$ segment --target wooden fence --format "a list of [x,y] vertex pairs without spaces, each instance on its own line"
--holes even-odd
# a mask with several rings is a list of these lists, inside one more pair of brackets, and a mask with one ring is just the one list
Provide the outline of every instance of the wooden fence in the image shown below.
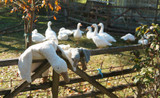
[[[146,0],[137,1],[134,3],[133,4],[133,0],[123,0],[123,1],[123,4],[115,4],[118,2],[122,1],[122,0],[86,0],[88,1],[84,4],[79,3],[75,2],[67,2],[67,6],[64,7],[64,9],[67,9],[67,15],[64,15],[70,20],[78,22],[83,22],[81,23],[88,24],[97,23],[101,22],[105,24],[105,30],[109,31],[125,33],[132,32],[134,33],[136,27],[142,24],[146,24],[149,25],[152,23],[159,23],[160,21],[160,13],[159,15],[160,9],[158,8],[159,4],[159,0],[154,0],[154,2],[151,0],[149,1],[151,2],[146,3]],[[139,2],[137,5],[136,2]]]
[[[58,86],[62,86],[75,83],[87,81],[99,90],[95,91],[87,92],[86,93],[69,96],[65,96],[68,98],[78,98],[90,96],[102,94],[106,94],[108,96],[112,98],[118,98],[116,97],[118,96],[111,92],[122,90],[129,87],[134,87],[137,85],[133,83],[130,83],[126,84],[110,87],[111,88],[106,88],[106,87],[101,85],[100,83],[95,80],[98,79],[102,79],[101,75],[98,74],[98,75],[89,76],[86,72],[83,71],[79,68],[77,68],[77,71],[73,73],[75,73],[81,77],[79,78],[72,78],[70,82],[68,83],[63,82],[65,81],[59,81],[59,75],[54,72],[53,73],[53,81],[37,84],[31,84],[30,83],[30,87],[27,87],[28,84],[29,86],[29,83],[25,81],[22,81],[18,86],[10,88],[2,89],[0,89],[0,95],[4,95],[4,98],[11,98],[15,96],[20,92],[32,91],[33,90],[43,89],[52,88],[52,96],[53,98],[57,98],[58,96]],[[91,54],[91,56],[95,55],[106,54],[118,53],[121,52],[135,50],[142,49],[142,46],[138,45],[131,45],[129,46],[113,47],[101,49],[96,49],[90,50]],[[36,60],[32,62],[34,63],[37,62],[42,62],[42,63],[39,68],[36,69],[34,74],[32,76],[32,80],[34,80],[46,70],[50,67],[50,64],[46,61],[48,60]],[[132,69],[123,69],[125,70],[114,71],[107,73],[103,73],[103,78],[111,77],[116,76],[128,74],[133,73],[136,71]],[[16,65],[18,64],[18,59],[16,58],[17,59],[0,60],[0,67],[4,67]],[[65,59],[68,65],[68,67],[71,71],[72,69],[70,64],[69,66],[69,62]]]

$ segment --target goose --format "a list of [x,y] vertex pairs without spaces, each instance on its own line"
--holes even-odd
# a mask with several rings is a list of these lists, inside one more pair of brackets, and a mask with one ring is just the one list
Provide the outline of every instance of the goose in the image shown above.
[[97,25],[101,27],[99,33],[99,35],[103,37],[109,42],[116,42],[116,41],[112,36],[105,32],[104,31],[104,27],[103,23],[100,23]]
[[[59,74],[61,74],[66,82],[69,82],[69,78],[67,69],[67,64],[62,58],[57,55],[56,50],[61,51],[62,55],[66,60],[67,58],[70,64],[71,64],[74,71],[76,71],[76,69],[77,68],[73,67],[73,62],[65,53],[62,48],[61,49],[58,45],[57,46],[53,40],[49,40],[47,41],[33,45],[26,49],[21,55],[19,59],[18,64],[19,73],[22,79],[28,80],[26,81],[29,83],[31,83],[32,82],[31,77],[31,72],[35,69],[35,66],[33,66],[34,62],[32,65],[32,60],[41,59],[47,59],[48,61],[51,65],[54,70]],[[37,65],[36,67],[38,67],[39,63],[38,65],[36,64]]]
[[73,34],[74,38],[79,39],[82,37],[82,32],[80,30],[80,26],[82,26],[82,24],[80,23],[77,24],[77,29],[72,31],[75,32]]
[[61,40],[68,40],[68,35],[65,33],[61,33],[59,34],[58,35],[58,39]]
[[142,39],[138,40],[138,44],[145,45],[146,45],[148,44],[148,40],[147,39],[141,38]]
[[65,29],[63,26],[61,29],[60,27],[58,34],[63,33],[67,34],[68,35],[72,35],[73,33],[74,32],[68,29]]
[[36,29],[35,28],[32,32],[32,41],[36,43],[38,43],[42,42],[46,40],[45,36],[41,35],[43,34],[38,33],[38,30]]
[[125,41],[135,41],[136,37],[135,39],[135,36],[129,33],[125,35],[120,38],[123,39]]
[[108,41],[98,34],[98,28],[97,24],[92,24],[93,25],[90,27],[94,27],[94,33],[92,37],[92,39],[95,44],[98,48],[106,47],[107,46],[111,46],[112,44],[108,42]]
[[49,40],[54,40],[57,45],[58,45],[58,41],[55,31],[52,30],[51,26],[52,22],[50,20],[47,25],[48,25],[48,27],[45,32],[46,39]]
[[86,37],[89,39],[92,39],[92,37],[94,33],[92,32],[92,28],[89,26],[85,29],[89,31],[86,33]]
[[56,36],[55,30],[54,32],[51,27],[52,23],[50,20],[47,25],[48,25],[48,27],[45,32],[46,39],[49,39],[57,37]]

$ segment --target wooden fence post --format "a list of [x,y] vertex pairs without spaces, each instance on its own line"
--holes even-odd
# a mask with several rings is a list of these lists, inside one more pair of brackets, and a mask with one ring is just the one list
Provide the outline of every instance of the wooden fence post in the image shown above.
[[58,94],[59,80],[59,74],[57,73],[53,70],[52,79],[52,98],[58,98]]

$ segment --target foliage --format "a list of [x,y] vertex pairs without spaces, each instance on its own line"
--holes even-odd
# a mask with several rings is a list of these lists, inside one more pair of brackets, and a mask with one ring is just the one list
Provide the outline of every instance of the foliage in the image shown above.
[[[22,18],[24,19],[24,32],[26,33],[25,36],[25,42],[26,48],[30,46],[32,42],[31,35],[31,34],[33,27],[33,23],[37,21],[35,14],[36,11],[39,11],[40,8],[45,7],[50,9],[56,13],[58,13],[58,11],[62,8],[59,5],[58,0],[55,0],[54,4],[55,4],[53,8],[53,4],[52,4],[47,0],[37,0],[39,1],[33,0],[5,0],[5,4],[9,4],[13,7],[11,11],[9,12],[11,13],[18,11],[22,11],[24,15],[23,16]],[[56,21],[56,17],[54,16],[53,17]]]
[[153,98],[157,98],[160,93],[159,91],[160,87],[159,88],[160,83],[159,79],[160,75],[160,55],[159,57],[160,52],[159,48],[160,44],[160,28],[158,24],[152,24],[151,26],[143,25],[140,26],[136,28],[136,33],[137,37],[144,38],[148,39],[148,45],[144,46],[144,52],[141,56],[140,53],[141,52],[135,51],[133,53],[135,56],[133,60],[134,60],[135,64],[134,69],[141,71],[134,77],[134,82],[140,84],[141,84],[141,90],[143,87],[143,91],[150,91],[150,93],[149,93]]

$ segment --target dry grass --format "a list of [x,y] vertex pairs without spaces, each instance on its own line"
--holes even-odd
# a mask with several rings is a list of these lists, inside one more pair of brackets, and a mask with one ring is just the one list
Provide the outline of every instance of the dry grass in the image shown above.
[[[109,72],[115,70],[119,70],[123,69],[130,68],[133,66],[133,62],[129,61],[131,57],[129,52],[123,52],[124,56],[121,55],[123,54],[106,54],[102,55],[92,56],[90,61],[89,62],[87,68],[88,66],[87,72],[89,75],[93,75],[98,74],[97,68],[101,68],[103,73],[104,72]],[[23,37],[24,32],[23,31],[21,32],[15,32],[11,34],[8,34],[0,35],[0,59],[4,59],[15,58],[19,57],[21,53],[25,50],[24,45],[24,35]],[[0,88],[5,88],[12,87],[16,86],[19,82],[20,78],[17,74],[17,66],[12,66],[10,67],[6,67],[0,68]],[[76,83],[71,85],[67,85],[67,89],[66,87],[60,87],[59,96],[71,95],[76,94],[81,92],[85,92],[93,90],[97,90],[91,85],[87,83],[89,82],[84,82],[82,83]],[[96,49],[96,47],[94,43],[90,40],[86,39],[85,34],[84,34],[82,39],[80,40],[79,44],[77,44],[75,39],[71,36],[70,36],[68,41],[61,41],[58,43],[63,44],[69,44],[73,47],[83,47],[89,49]],[[13,16],[8,17],[8,13],[4,15],[0,15],[0,25],[0,29],[4,29],[8,26],[18,24],[21,20],[16,18]],[[100,83],[107,87],[115,86],[121,84],[125,84],[126,82],[121,75],[116,77],[112,77],[105,79],[100,79],[96,81],[104,81]],[[57,33],[59,29],[61,26],[72,29],[76,29],[76,25],[77,24],[73,23],[73,26],[66,27],[68,26],[63,23],[58,21],[53,21],[52,29],[53,28]],[[34,97],[38,98],[38,96],[45,97],[43,96],[48,96],[48,98],[51,98],[49,97],[51,94],[50,89],[43,91],[45,90],[32,91],[33,94],[30,94]],[[43,34],[44,34],[44,32],[47,27],[46,25],[47,21],[43,22],[39,21],[37,25],[38,31]],[[121,97],[124,97],[126,93],[124,92],[130,92],[129,96],[130,95],[133,94],[132,90],[130,89],[126,89],[120,92],[114,92],[117,94]],[[113,43],[113,46],[120,46],[127,45],[127,44],[120,40],[120,36],[115,36],[116,40],[117,38],[117,43]],[[31,92],[26,92],[24,93],[20,93],[20,96],[25,96]],[[72,78],[79,77],[76,75],[71,73],[70,77]],[[132,76],[128,78],[126,78],[128,82],[131,81]],[[39,79],[34,82],[37,83],[41,82],[41,79]],[[74,92],[76,91],[69,89],[71,88],[79,90],[77,91],[79,92]],[[87,27],[82,27],[82,31],[83,30]],[[6,23],[3,26],[2,23]],[[23,26],[19,27],[23,29]],[[103,63],[102,67],[101,65],[102,61]],[[110,69],[112,68],[110,67],[116,67],[114,68]],[[43,27],[43,29],[40,28]],[[99,96],[102,97],[104,96]]]

